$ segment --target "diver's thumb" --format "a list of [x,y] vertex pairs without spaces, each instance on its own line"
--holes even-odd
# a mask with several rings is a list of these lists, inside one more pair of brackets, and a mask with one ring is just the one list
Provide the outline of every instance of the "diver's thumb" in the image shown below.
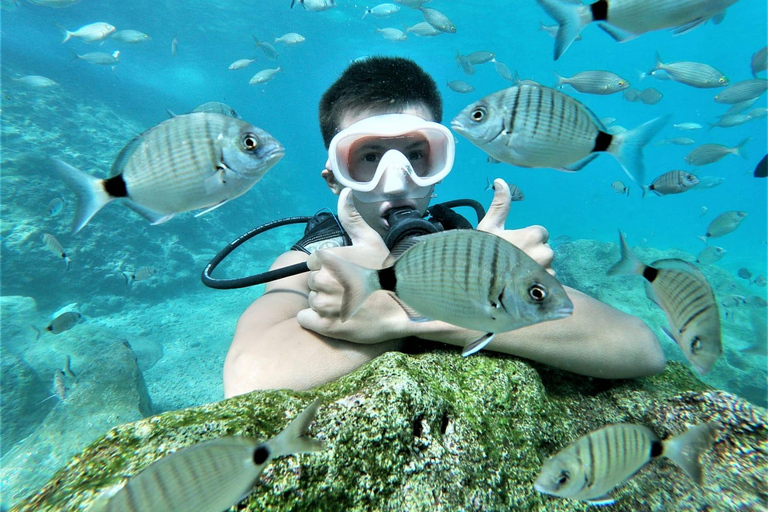
[[504,180],[499,178],[494,180],[493,186],[494,196],[491,204],[486,214],[478,225],[478,230],[492,232],[505,229],[506,220],[510,210],[511,200],[511,195],[508,184]]
[[369,243],[377,239],[383,243],[379,234],[369,225],[365,221],[357,210],[352,197],[352,190],[349,188],[344,188],[339,195],[337,211],[340,223],[352,241],[352,245],[358,245],[362,243]]

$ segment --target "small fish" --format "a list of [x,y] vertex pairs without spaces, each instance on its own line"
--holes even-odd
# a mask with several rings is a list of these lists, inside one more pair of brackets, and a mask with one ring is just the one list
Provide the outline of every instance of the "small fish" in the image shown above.
[[269,43],[264,41],[260,41],[256,36],[252,36],[252,37],[257,48],[260,48],[266,57],[271,60],[276,60],[279,58],[279,54],[275,48]]
[[737,103],[733,104],[726,113],[725,115],[728,115],[741,113],[750,108],[756,102],[758,98],[752,98],[752,99]]
[[744,300],[744,304],[745,304],[751,307],[758,308],[764,308],[768,307],[768,301],[761,297],[754,295],[749,295]]
[[681,130],[697,130],[702,128],[702,125],[697,123],[691,122],[685,122],[683,123],[673,124],[673,128],[674,128]]
[[56,369],[54,373],[53,382],[53,386],[54,394],[63,402],[66,398],[66,393],[65,376],[61,369]]
[[757,98],[764,94],[768,88],[768,79],[762,78],[755,78],[735,83],[729,86],[714,97],[714,102],[729,104],[735,104]]
[[731,233],[739,227],[748,214],[743,211],[728,211],[719,215],[711,221],[704,236],[699,238],[706,243],[706,238],[717,238]]
[[176,214],[204,208],[198,215],[208,212],[247,192],[284,154],[284,147],[268,133],[242,120],[219,114],[204,112],[196,112],[173,117],[151,128],[131,141],[120,151],[112,165],[110,179],[98,179],[54,158],[50,171],[65,181],[78,197],[73,229],[77,233],[105,205],[117,198],[127,199],[126,205],[155,224],[167,221]]
[[72,311],[67,311],[56,316],[45,329],[46,330],[54,334],[59,334],[69,330],[77,324],[82,319],[82,315],[80,313]]
[[400,11],[400,6],[390,3],[384,3],[376,6],[372,8],[366,8],[364,13],[362,17],[363,19],[369,14],[379,18],[385,18]]
[[152,277],[157,274],[158,270],[153,267],[142,267],[133,272],[124,272],[122,273],[126,281],[126,285],[130,286],[135,282],[143,281]]
[[[627,132],[613,135],[598,121],[598,117],[584,105],[573,98],[554,89],[526,80],[515,86],[496,92],[466,107],[451,123],[453,130],[465,137],[488,154],[503,162],[522,167],[535,168],[549,168],[572,172],[578,171],[598,156],[599,152],[607,152],[617,159],[627,174],[640,185],[644,182],[644,167],[642,150],[663,127],[667,118],[657,118]],[[562,112],[571,112],[567,117]]]
[[66,355],[64,370],[64,372],[68,375],[73,378],[76,378],[76,374],[72,371],[71,366],[71,357],[70,355]]
[[685,472],[697,485],[702,485],[704,480],[703,471],[699,461],[701,454],[712,446],[723,426],[720,422],[715,421],[694,426],[681,435],[663,441],[650,429],[642,425],[628,424],[617,424],[609,425],[580,438],[545,461],[534,485],[537,491],[559,497],[585,501],[593,505],[610,505],[616,501],[608,495],[613,489],[630,478],[653,459],[667,457]]
[[278,66],[278,68],[270,69],[270,68],[262,70],[258,72],[249,80],[249,84],[253,85],[265,83],[270,81],[281,71],[281,67]]
[[699,253],[696,261],[701,264],[711,264],[723,258],[727,252],[725,249],[717,246],[708,246]]
[[196,107],[190,113],[199,112],[204,112],[215,113],[224,115],[232,117],[236,119],[241,119],[240,115],[230,106],[221,102],[214,101],[210,102],[207,102]]
[[752,278],[752,274],[750,270],[746,268],[743,267],[737,270],[737,276],[750,282]]
[[734,147],[729,147],[718,144],[705,144],[696,148],[688,154],[685,158],[686,163],[696,166],[702,166],[717,162],[724,157],[730,154],[738,155],[746,159],[747,157],[745,149],[746,144],[752,139],[748,137]]
[[64,249],[61,243],[57,239],[56,237],[48,233],[43,233],[42,238],[43,242],[50,252],[61,258],[65,264],[66,270],[69,270],[71,260]]
[[42,89],[51,87],[59,85],[58,83],[49,78],[43,76],[37,75],[27,75],[16,78],[13,78],[13,81],[21,83],[23,85],[36,89]]
[[714,176],[704,176],[699,178],[699,183],[696,187],[696,189],[709,189],[714,188],[722,184],[726,180],[724,177]]
[[290,8],[292,9],[296,3],[301,4],[304,9],[308,11],[314,12],[318,12],[330,9],[336,6],[335,0],[292,0]]
[[495,56],[492,52],[484,51],[477,51],[469,54],[464,57],[470,64],[474,65],[478,65],[494,61]]
[[642,90],[637,98],[643,103],[649,105],[654,105],[657,103],[663,98],[663,94],[653,87]]
[[768,154],[766,154],[757,165],[754,170],[753,176],[757,178],[764,178],[768,177]]
[[468,93],[474,91],[474,87],[470,84],[466,82],[459,80],[455,80],[447,83],[448,87],[455,92],[462,93]]
[[751,118],[756,119],[760,119],[764,118],[768,116],[768,108],[762,107],[758,107],[751,110],[747,113]]
[[138,44],[146,42],[151,40],[151,37],[144,33],[136,30],[129,30],[120,30],[112,33],[111,38],[119,42],[129,44]]
[[305,37],[299,33],[291,32],[292,33],[287,33],[275,39],[274,44],[281,43],[290,46],[301,44],[305,41]]
[[706,64],[694,62],[685,62],[663,63],[657,51],[655,67],[647,74],[656,77],[659,71],[665,72],[672,80],[697,88],[714,88],[727,86],[729,82],[725,75],[718,70]]
[[438,30],[428,23],[429,22],[424,21],[424,22],[417,23],[410,27],[406,26],[405,33],[413,33],[417,36],[422,37],[431,37],[439,35],[444,33],[442,31]]
[[49,202],[47,208],[48,215],[51,217],[57,216],[62,210],[64,205],[64,201],[60,197],[56,197]]
[[558,88],[562,89],[564,85],[569,85],[579,92],[600,95],[607,95],[616,93],[626,89],[630,86],[628,81],[612,72],[606,71],[585,71],[576,74],[571,77],[563,77],[555,72]]
[[622,194],[623,196],[625,193],[628,198],[631,190],[627,187],[621,180],[616,180],[611,183],[611,188],[618,194]]
[[643,198],[649,190],[660,196],[683,193],[699,184],[698,178],[694,175],[688,172],[680,170],[671,170],[659,176],[648,186],[643,186]]
[[87,512],[144,512],[155,511],[178,512],[220,512],[235,505],[250,493],[262,472],[274,458],[293,454],[318,452],[325,448],[324,442],[307,437],[307,431],[321,403],[316,399],[278,435],[264,442],[243,436],[228,436],[197,443],[160,458],[116,487],[111,487],[101,493],[91,505]]
[[174,36],[171,43],[171,55],[175,57],[178,53],[178,40],[176,36]]
[[656,145],[666,145],[670,144],[679,145],[688,145],[695,144],[695,140],[687,137],[675,137],[670,139],[664,139],[653,144]]
[[519,81],[512,73],[508,66],[499,60],[498,62],[495,58],[491,61],[494,62],[496,72],[505,80],[513,83],[517,83]]
[[664,29],[673,29],[676,34],[686,33],[711,19],[718,21],[724,16],[725,10],[738,0],[661,1],[649,2],[645,0],[602,0],[593,4],[587,5],[567,0],[537,0],[538,4],[560,25],[556,35],[554,54],[555,61],[564,54],[584,27],[593,22],[597,22],[599,26],[618,42],[624,42],[647,32]]
[[762,287],[766,287],[766,276],[762,275],[758,275],[755,279],[754,282],[757,286]]
[[646,279],[646,295],[664,311],[671,329],[661,328],[682,350],[686,358],[701,375],[708,374],[717,360],[722,354],[722,347],[720,319],[715,297],[704,275],[693,264],[677,259],[665,259],[656,261],[647,266],[631,251],[624,237],[620,232],[621,260],[609,269],[608,275],[639,274]]
[[707,213],[708,209],[706,206],[702,206],[700,210],[700,212],[699,216],[702,217]]
[[228,67],[229,70],[235,70],[242,69],[248,67],[252,63],[256,61],[255,57],[254,59],[239,59],[231,63]]
[[456,60],[459,67],[461,67],[463,72],[468,75],[475,75],[475,70],[474,66],[466,57],[462,55],[457,51]]
[[[525,198],[524,194],[520,188],[516,185],[512,183],[506,182],[510,192],[510,202],[516,202],[523,201]],[[491,181],[490,178],[486,178],[486,186],[484,190],[487,191],[491,190],[495,191],[496,190],[494,182]]]
[[[322,250],[314,253],[322,266],[328,270],[344,288],[341,307],[341,321],[351,318],[370,294],[382,289],[392,292],[397,299],[416,312],[408,314],[413,320],[426,318],[443,321],[462,327],[487,333],[465,346],[462,355],[467,356],[479,350],[489,343],[496,332],[503,332],[549,320],[568,317],[574,307],[559,282],[521,250],[498,236],[475,230],[451,230],[410,239],[395,249],[395,254],[388,259],[381,270],[366,268],[345,260],[330,252]],[[448,255],[459,253],[465,257],[453,258]]]
[[384,29],[376,28],[376,29],[382,36],[384,39],[397,42],[406,40],[407,36],[404,32],[398,29],[389,27]]
[[764,47],[757,51],[752,57],[750,65],[753,77],[757,78],[757,74],[768,69],[768,47]]
[[419,6],[425,21],[441,32],[452,33],[456,33],[456,28],[452,21],[442,12],[435,9]]
[[120,51],[114,51],[113,53],[97,52],[91,52],[81,55],[73,52],[74,57],[77,59],[83,60],[95,65],[114,66],[119,63],[119,59]]
[[718,121],[714,123],[710,123],[710,128],[718,127],[725,128],[738,126],[743,124],[752,120],[752,117],[747,114],[727,114],[720,117]]
[[90,43],[102,41],[111,35],[116,29],[113,25],[103,22],[96,22],[84,26],[74,31],[67,30],[61,27],[64,33],[64,39],[60,42],[65,43],[73,37],[78,38],[86,43]]
[[721,305],[726,308],[731,309],[739,306],[745,304],[745,297],[738,295],[732,294],[721,300]]

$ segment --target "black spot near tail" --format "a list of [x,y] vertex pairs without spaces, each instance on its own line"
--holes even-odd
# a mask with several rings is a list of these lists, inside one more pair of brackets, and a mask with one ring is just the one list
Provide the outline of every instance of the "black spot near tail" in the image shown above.
[[269,449],[264,446],[265,445],[261,445],[256,447],[253,453],[252,459],[255,465],[260,465],[267,461],[269,457],[270,453]]
[[611,143],[613,139],[613,135],[605,132],[599,131],[597,137],[596,137],[594,146],[592,152],[601,152],[605,151],[609,148]]
[[394,266],[386,268],[380,269],[378,272],[379,280],[381,288],[388,291],[395,292],[397,281],[394,269]]
[[592,16],[594,21],[606,21],[608,17],[608,0],[598,0],[598,1],[590,5]]
[[656,278],[658,274],[658,269],[654,268],[650,266],[646,266],[643,272],[643,277],[649,281],[649,282],[653,282]]
[[651,449],[650,454],[651,458],[656,458],[662,455],[663,453],[663,443],[659,441],[653,441],[651,445]]
[[118,198],[121,197],[128,197],[125,181],[123,179],[122,174],[118,174],[118,175],[108,179],[103,182],[104,189],[110,197]]

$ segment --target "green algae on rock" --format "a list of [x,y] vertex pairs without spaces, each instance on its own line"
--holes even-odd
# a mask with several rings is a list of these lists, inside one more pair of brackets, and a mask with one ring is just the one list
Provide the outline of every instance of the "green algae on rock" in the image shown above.
[[611,510],[739,510],[758,506],[767,495],[768,434],[765,411],[727,393],[706,389],[683,364],[671,363],[660,376],[630,381],[609,381],[580,377],[505,356],[484,355],[463,358],[456,352],[437,351],[416,356],[388,352],[351,375],[307,393],[280,391],[255,392],[212,404],[171,412],[115,428],[68,463],[37,493],[13,509],[21,511],[70,510],[86,506],[100,490],[120,482],[171,451],[207,439],[232,434],[267,439],[278,432],[317,395],[323,402],[309,435],[328,443],[325,452],[280,459],[266,469],[252,494],[238,505],[237,510],[395,510],[400,511],[447,510],[594,510],[587,504],[540,495],[532,486],[543,460],[581,435],[610,423],[625,422],[645,424],[664,437],[681,432],[691,423],[720,419],[726,427],[713,449],[703,456],[707,484],[699,488],[670,463],[655,460],[614,493],[617,502]]

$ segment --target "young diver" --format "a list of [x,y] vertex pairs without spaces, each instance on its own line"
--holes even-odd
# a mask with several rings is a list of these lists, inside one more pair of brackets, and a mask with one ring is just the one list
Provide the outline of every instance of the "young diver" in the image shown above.
[[[288,252],[278,257],[271,269],[306,262],[313,271],[268,283],[265,292],[241,315],[224,367],[225,396],[229,397],[259,389],[308,389],[346,375],[386,351],[407,349],[423,339],[463,347],[477,338],[479,333],[439,321],[414,322],[390,293],[374,292],[353,317],[342,322],[341,307],[344,289],[310,252],[323,247],[344,259],[367,267],[383,262],[389,252],[384,242],[399,211],[416,210],[422,215],[429,205],[435,184],[445,178],[452,168],[453,138],[436,132],[421,138],[415,146],[399,143],[410,137],[391,138],[381,125],[366,120],[388,114],[404,114],[415,126],[396,129],[403,135],[422,131],[442,120],[442,102],[434,80],[415,63],[404,58],[374,57],[352,63],[324,94],[319,107],[320,125],[326,148],[333,148],[321,174],[332,193],[339,194],[347,187],[338,205],[339,220],[345,232],[326,238],[313,230]],[[640,319],[621,312],[569,287],[565,287],[574,307],[570,317],[497,334],[485,349],[515,355],[584,375],[606,378],[633,378],[661,372],[665,359],[657,338]],[[548,233],[541,225],[506,231],[505,224],[510,205],[510,192],[504,180],[496,179],[492,204],[477,229],[492,233],[516,245],[549,271],[554,254],[547,243]],[[368,170],[368,175],[350,175],[348,171],[351,157]],[[404,158],[416,172],[402,173]]]

